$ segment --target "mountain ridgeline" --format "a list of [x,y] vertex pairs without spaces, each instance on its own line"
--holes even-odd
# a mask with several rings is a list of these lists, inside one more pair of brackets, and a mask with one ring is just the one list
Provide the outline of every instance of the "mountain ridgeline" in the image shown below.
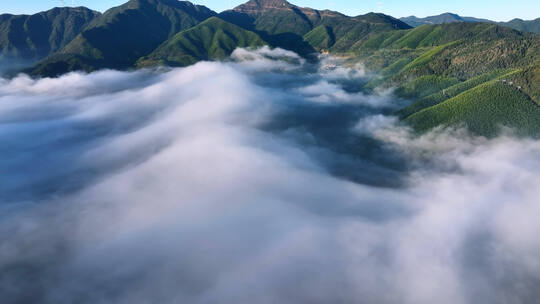
[[390,16],[371,13],[363,16],[351,17],[329,10],[322,11],[309,8],[302,8],[291,4],[284,0],[250,0],[250,1],[231,10],[221,13],[220,17],[225,20],[257,33],[271,45],[293,50],[301,54],[308,54],[318,50],[331,48],[336,45],[344,49],[359,41],[377,33],[399,29],[408,29],[410,26]]
[[499,25],[506,26],[517,30],[531,32],[535,33],[540,34],[540,18],[539,18],[532,20],[524,20],[517,18],[507,22],[503,22],[499,23]]
[[504,24],[449,13],[424,19],[413,17],[398,19],[383,14],[371,13],[353,17],[332,11],[298,7],[284,0],[253,0],[219,14],[207,8],[184,1],[170,0],[131,0],[102,14],[82,8],[58,8],[32,16],[2,15],[0,19],[0,45],[3,58],[42,60],[25,71],[34,76],[55,76],[78,70],[89,72],[102,68],[125,69],[159,66],[187,66],[203,60],[224,60],[237,48],[278,47],[294,51],[312,62],[317,62],[321,52],[339,56],[348,64],[362,63],[367,69],[379,73],[363,89],[368,93],[378,88],[396,88],[395,94],[399,97],[411,100],[411,105],[395,113],[420,133],[436,127],[466,126],[473,133],[486,136],[496,135],[502,126],[514,127],[521,135],[540,136],[540,35],[534,33],[537,29],[536,21],[515,20]]
[[[363,16],[351,17],[328,10],[323,11],[298,7],[283,0],[252,0],[231,10],[218,14],[203,6],[197,6],[185,1],[167,0],[132,0],[123,5],[109,10],[94,20],[66,46],[34,67],[30,72],[34,75],[56,76],[73,70],[91,71],[102,68],[110,68],[123,69],[154,64],[164,64],[176,66],[191,64],[200,60],[220,59],[229,55],[237,47],[266,45],[288,49],[307,57],[323,49],[334,48],[344,50],[372,36],[382,32],[410,28],[407,24],[389,16],[371,13]],[[215,17],[199,27],[197,26],[211,17]]]
[[206,7],[195,5],[189,2],[172,0],[132,0],[122,5],[111,9],[97,18],[68,44],[56,54],[39,63],[32,74],[51,75],[57,75],[74,70],[83,70],[90,71],[102,68],[110,68],[123,69],[133,67],[138,59],[149,54],[165,41],[180,31],[188,29],[217,14]]
[[485,19],[481,19],[472,17],[463,17],[456,14],[450,13],[445,13],[440,15],[421,18],[414,16],[400,18],[400,20],[404,22],[413,27],[416,27],[427,24],[439,24],[459,22],[477,22],[492,23],[512,28],[517,30],[531,32],[535,33],[540,34],[540,18],[533,20],[524,20],[517,18],[507,22],[497,22]]
[[422,132],[438,127],[464,126],[477,135],[496,136],[503,126],[512,127],[523,136],[540,136],[540,36],[536,34],[522,32],[490,23],[449,23],[437,25],[424,25],[411,30],[380,34],[366,42],[356,53],[371,69],[380,71],[380,77],[372,80],[368,87],[396,87],[395,95],[415,101],[409,106],[396,113],[416,130]]
[[456,14],[450,13],[443,13],[443,14],[421,18],[414,16],[400,18],[400,20],[406,23],[411,26],[416,27],[421,25],[430,24],[441,24],[459,22],[493,22],[486,19],[482,19],[471,17],[463,17]]
[[143,57],[137,62],[137,66],[141,67],[158,65],[177,66],[186,66],[204,60],[213,60],[226,59],[237,47],[248,48],[254,48],[266,45],[266,43],[260,36],[253,32],[247,30],[216,17],[211,17],[203,22],[185,31],[178,33],[166,41],[148,56]]
[[65,47],[70,42],[96,18],[101,14],[83,7],[77,7],[75,8],[55,8],[46,12],[42,12],[34,15],[16,15],[6,14],[0,15],[0,57],[15,60],[27,60],[29,61],[42,59]]

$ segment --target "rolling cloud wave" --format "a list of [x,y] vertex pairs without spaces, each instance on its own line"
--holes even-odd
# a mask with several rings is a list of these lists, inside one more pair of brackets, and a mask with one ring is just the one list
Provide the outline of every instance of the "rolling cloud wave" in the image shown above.
[[318,69],[286,52],[272,53],[236,51],[236,63],[200,63],[192,67],[162,71],[74,73],[55,79],[34,80],[23,76],[0,81],[0,238],[0,294],[6,303],[448,303],[533,303],[540,295],[540,241],[535,234],[540,228],[536,216],[540,211],[540,142],[504,136],[491,140],[471,137],[461,130],[437,130],[422,136],[414,135],[390,115],[400,103],[387,94],[367,95],[352,84],[364,82],[366,75],[358,68]]

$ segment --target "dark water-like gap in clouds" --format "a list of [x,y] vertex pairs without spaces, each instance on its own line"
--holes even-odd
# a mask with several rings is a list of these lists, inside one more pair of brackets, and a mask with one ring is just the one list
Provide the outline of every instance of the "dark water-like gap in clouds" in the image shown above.
[[358,66],[311,65],[289,51],[262,49],[257,51],[237,50],[229,63],[201,63],[187,68],[157,71],[74,73],[57,78],[36,80],[23,76],[0,81],[0,298],[2,303],[470,303],[534,303],[540,296],[537,288],[540,278],[540,244],[536,216],[540,211],[540,142],[503,135],[494,139],[472,137],[462,130],[437,130],[421,136],[413,134],[390,114],[404,104],[389,92],[366,93],[361,86],[370,77]]

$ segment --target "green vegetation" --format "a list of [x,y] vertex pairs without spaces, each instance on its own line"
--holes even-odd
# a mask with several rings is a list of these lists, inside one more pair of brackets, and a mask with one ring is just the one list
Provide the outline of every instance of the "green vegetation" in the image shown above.
[[507,80],[514,82],[514,85],[522,88],[523,92],[527,93],[536,104],[540,105],[540,62],[535,63],[537,64],[532,65],[508,75]]
[[380,74],[387,77],[395,74],[399,72],[405,68],[408,64],[414,60],[413,58],[409,57],[402,57],[385,68],[380,71]]
[[419,77],[414,80],[407,83],[396,90],[396,95],[407,98],[421,98],[433,94],[458,83],[459,83],[459,80],[455,78],[450,78],[433,75],[428,75]]
[[515,29],[521,31],[531,32],[535,33],[540,34],[540,18],[536,18],[538,19],[526,21],[521,19],[514,19],[508,22],[502,22],[498,23],[499,25],[504,26]]
[[467,91],[440,104],[427,108],[409,116],[405,121],[411,124],[416,131],[423,132],[439,126],[465,126],[474,134],[488,136],[495,136],[502,126],[514,128],[519,135],[525,135],[536,136],[540,135],[540,107],[534,103],[526,94],[515,87],[499,81],[492,81]]
[[480,76],[475,77],[468,80],[440,90],[435,93],[420,99],[409,106],[399,111],[398,112],[399,116],[404,118],[423,109],[436,105],[446,100],[486,82],[494,79],[498,77],[507,73],[507,71],[495,71],[493,72],[484,74]]
[[8,14],[0,15],[0,58],[4,58],[22,60],[39,60],[57,51],[65,46],[89,24],[94,19],[100,15],[99,13],[82,7],[75,8],[56,8],[33,15],[10,15]]
[[[293,50],[309,59],[316,60],[318,52],[323,50],[348,58],[350,62],[361,61],[367,69],[379,72],[379,76],[365,85],[366,90],[382,87],[396,87],[395,93],[400,97],[414,100],[411,105],[396,113],[421,132],[439,125],[464,124],[477,134],[492,135],[500,124],[516,127],[530,135],[536,130],[533,126],[537,112],[535,103],[540,105],[540,35],[519,31],[481,20],[445,14],[433,19],[439,24],[423,25],[413,28],[399,20],[383,14],[370,13],[362,16],[349,17],[339,13],[298,7],[284,0],[253,0],[218,15],[207,8],[176,0],[131,0],[125,4],[111,9],[99,16],[95,12],[62,10],[35,17],[0,16],[0,45],[2,52],[22,56],[23,49],[28,58],[47,57],[30,70],[33,75],[52,76],[75,70],[91,71],[102,68],[124,69],[157,65],[184,66],[203,60],[223,60],[239,47],[256,47],[267,45]],[[16,33],[23,33],[24,43],[12,37]],[[34,31],[39,25],[43,26],[43,33]],[[63,30],[53,30],[47,22]],[[75,27],[75,16],[80,19]]]
[[501,26],[507,27],[521,31],[537,33],[540,34],[540,18],[533,20],[526,21],[521,19],[514,19],[508,22],[496,22],[484,19],[480,19],[471,17],[462,17],[458,15],[449,13],[445,13],[437,16],[432,16],[424,18],[418,18],[414,16],[400,18],[400,20],[404,22],[413,27],[416,27],[427,24],[442,24],[446,23],[467,22],[495,23]]
[[485,19],[481,19],[470,17],[463,17],[456,14],[449,13],[445,13],[435,16],[431,16],[424,18],[420,18],[413,16],[408,17],[400,18],[400,20],[410,25],[411,26],[416,27],[427,24],[439,24],[461,22],[492,22]]
[[27,72],[34,76],[39,76],[50,75],[54,76],[58,74],[58,71],[91,71],[96,69],[102,67],[102,63],[92,60],[88,58],[77,55],[71,54],[55,54],[55,55],[29,69]]
[[259,16],[254,22],[254,29],[271,35],[275,35],[287,33],[295,34],[301,37],[312,29],[312,24],[308,18],[300,12],[297,11],[292,8],[287,10],[281,9],[273,9]]
[[133,67],[160,64],[177,66],[191,64],[200,60],[219,59],[228,55],[237,47],[259,46],[264,44],[289,49],[307,57],[322,49],[345,53],[350,53],[360,48],[365,41],[378,34],[409,28],[406,24],[389,16],[372,13],[356,17],[349,17],[336,12],[297,7],[283,0],[253,0],[232,10],[220,14],[220,19],[228,22],[211,22],[202,27],[194,28],[200,23],[216,14],[207,8],[186,2],[173,0],[131,0],[125,4],[111,9],[91,22],[84,30],[60,50],[36,65],[30,72],[32,75],[54,76],[79,68],[90,71],[102,68],[124,69]]
[[427,65],[431,62],[435,56],[441,53],[449,46],[450,46],[456,42],[452,42],[447,44],[438,46],[431,49],[427,51],[420,56],[404,67],[402,71],[406,70],[410,70]]
[[428,26],[421,26],[423,27],[416,28],[409,31],[402,37],[393,43],[394,48],[408,48],[413,49],[417,48],[420,44],[434,29],[434,27]]
[[331,27],[320,25],[305,35],[304,38],[311,46],[316,46],[322,50],[326,50],[331,48],[335,43],[335,36]]
[[137,66],[165,65],[174,66],[184,66],[192,64],[202,60],[212,60],[223,59],[230,55],[237,47],[259,47],[267,44],[258,35],[215,17],[213,17],[188,30],[178,33],[159,47],[148,56],[140,59]]
[[[333,30],[336,35],[336,41],[331,50],[335,52],[352,53],[364,47],[365,43],[371,40],[372,46],[376,42],[370,39],[380,34],[383,35],[396,30],[409,28],[407,25],[391,17],[381,14],[370,13],[362,16],[358,16],[334,26]],[[314,47],[318,49],[319,47],[315,45]]]
[[322,11],[306,8],[297,7],[284,0],[252,0],[234,9],[221,13],[220,17],[227,21],[257,33],[264,39],[273,45],[296,51],[304,55],[322,50],[331,50],[342,52],[348,52],[357,45],[375,34],[398,29],[409,29],[408,25],[392,17],[381,14],[370,13],[362,16],[349,17],[340,13],[326,10]]
[[[190,28],[214,15],[214,12],[202,6],[197,6],[190,3],[173,0],[132,0],[122,5],[111,9],[91,22],[85,30],[56,54],[42,62],[31,72],[34,74],[52,76],[67,72],[74,67],[84,67],[88,71],[100,68],[131,68],[140,57],[148,55],[166,40],[178,32]],[[68,60],[71,64],[60,64],[64,60]]]
[[[371,39],[370,42],[383,41],[380,48],[373,51],[373,42],[368,48],[363,47],[355,53],[365,62],[379,62],[382,56],[390,59],[387,64],[379,68],[384,69],[393,65],[392,71],[396,71],[395,75],[387,75],[387,82],[392,85],[420,76],[433,74],[448,77],[455,77],[461,80],[466,80],[495,70],[524,67],[540,60],[540,39],[537,35],[519,32],[492,24],[478,23],[453,23],[438,25],[425,25],[411,30],[401,31],[389,36],[387,32]],[[394,64],[398,62],[402,63],[409,59],[412,51],[419,57],[397,72]],[[389,54],[390,49],[411,50],[408,52]]]
[[[476,134],[493,136],[501,125],[517,128],[521,135],[540,135],[540,127],[534,127],[538,113],[535,103],[540,104],[540,37],[534,34],[520,32],[493,24],[483,23],[452,23],[437,25],[424,25],[414,29],[382,33],[371,38],[355,53],[367,66],[380,71],[380,78],[373,79],[366,88],[385,87],[397,87],[396,94],[401,97],[414,100],[411,105],[397,112],[397,115],[412,125],[419,131],[425,131],[440,125],[465,125]],[[498,87],[504,78],[508,87]],[[485,87],[489,83],[494,85]]]

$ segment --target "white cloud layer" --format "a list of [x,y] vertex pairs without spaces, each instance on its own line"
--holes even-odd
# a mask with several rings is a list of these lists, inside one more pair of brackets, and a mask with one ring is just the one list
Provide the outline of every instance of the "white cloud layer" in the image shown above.
[[[382,113],[394,107],[389,96],[370,96],[346,88],[352,74],[308,72],[303,63],[277,60],[289,53],[261,58],[255,52],[256,61],[232,63],[205,63],[161,73],[103,71],[87,75],[74,73],[55,79],[33,80],[24,76],[0,81],[0,173],[0,292],[2,303],[356,303],[536,303],[540,295],[540,240],[535,234],[540,228],[536,216],[540,211],[540,142],[506,137],[489,140],[438,131],[419,137],[411,135],[397,120]],[[332,102],[319,103],[311,97],[324,95]],[[358,74],[352,79],[360,82],[365,75]],[[276,66],[289,67],[275,71]]]

